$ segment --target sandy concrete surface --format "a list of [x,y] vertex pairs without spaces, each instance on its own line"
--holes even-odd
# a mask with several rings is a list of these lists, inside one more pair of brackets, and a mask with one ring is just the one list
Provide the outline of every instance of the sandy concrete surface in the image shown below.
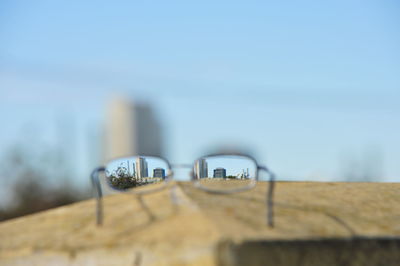
[[[351,259],[351,254],[357,254],[359,258],[373,253],[379,262],[386,258],[386,265],[399,258],[400,250],[400,184],[386,183],[327,183],[305,182],[279,182],[276,187],[275,200],[275,228],[266,226],[266,213],[265,200],[267,183],[259,182],[253,190],[229,195],[216,195],[197,190],[188,182],[172,183],[168,189],[142,196],[127,194],[110,195],[104,199],[104,226],[98,227],[95,223],[95,200],[89,200],[0,223],[0,265],[241,265],[245,262],[249,265],[314,265],[310,261],[321,263],[321,258],[326,260],[323,265],[334,265],[327,262],[344,255]],[[389,250],[385,253],[378,253],[380,249]],[[347,246],[355,252],[349,254]],[[314,253],[327,255],[315,257]],[[266,255],[274,260],[264,260]]]

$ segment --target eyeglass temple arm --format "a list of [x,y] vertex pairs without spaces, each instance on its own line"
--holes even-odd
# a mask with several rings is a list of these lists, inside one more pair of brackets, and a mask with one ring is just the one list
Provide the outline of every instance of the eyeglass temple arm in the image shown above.
[[92,171],[91,176],[92,185],[95,192],[96,200],[96,221],[98,226],[101,226],[103,222],[103,214],[102,195],[102,191],[99,176],[100,173],[105,171],[105,167],[98,167]]
[[259,169],[268,173],[270,177],[269,184],[266,197],[267,211],[267,222],[270,227],[274,227],[274,212],[273,207],[274,203],[273,200],[273,196],[275,184],[275,174],[270,171],[267,167],[263,166],[259,166]]

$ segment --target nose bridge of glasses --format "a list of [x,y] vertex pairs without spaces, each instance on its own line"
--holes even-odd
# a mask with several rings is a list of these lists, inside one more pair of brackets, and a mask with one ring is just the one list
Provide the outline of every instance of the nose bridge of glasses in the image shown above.
[[177,169],[190,169],[194,166],[192,164],[178,163],[174,163],[176,164],[171,164],[171,168],[174,169],[174,168]]
[[191,180],[193,177],[193,164],[181,163],[174,163],[176,164],[171,164],[171,174],[175,177],[172,177],[176,180],[188,180],[187,178],[188,176]]

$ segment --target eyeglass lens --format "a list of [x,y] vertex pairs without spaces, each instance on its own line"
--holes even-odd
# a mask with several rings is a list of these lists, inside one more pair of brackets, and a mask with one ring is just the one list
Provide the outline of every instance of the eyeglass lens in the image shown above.
[[166,179],[170,169],[168,163],[164,160],[160,158],[151,156],[131,156],[133,157],[122,158],[111,161],[106,167],[105,174],[108,184],[113,188],[119,190],[127,190],[133,188],[162,182]]
[[227,190],[237,189],[249,186],[257,177],[257,165],[255,161],[248,157],[240,155],[218,155],[214,156],[209,156],[203,157],[195,161],[193,172],[194,172],[194,178],[199,182],[201,186],[208,189]]

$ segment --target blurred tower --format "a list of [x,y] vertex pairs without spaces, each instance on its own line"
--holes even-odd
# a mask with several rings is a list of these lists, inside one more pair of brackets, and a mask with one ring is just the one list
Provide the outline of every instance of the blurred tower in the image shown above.
[[151,107],[147,104],[141,104],[135,103],[124,98],[113,98],[107,106],[106,114],[104,146],[103,158],[105,161],[119,157],[136,155],[140,154],[145,155],[150,155],[161,156],[162,152],[161,127]]

